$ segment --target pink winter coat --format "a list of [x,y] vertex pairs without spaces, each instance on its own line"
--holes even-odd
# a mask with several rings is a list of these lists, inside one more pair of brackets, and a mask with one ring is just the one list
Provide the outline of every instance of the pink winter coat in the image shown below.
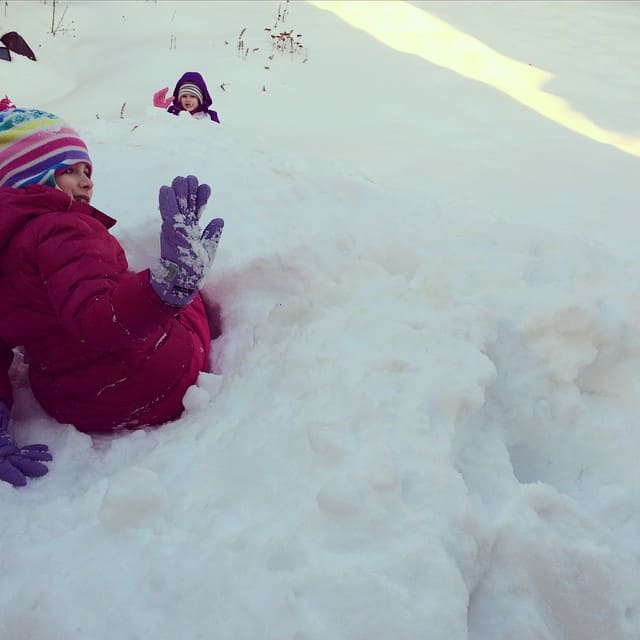
[[44,409],[59,422],[73,424],[82,431],[101,431],[163,423],[177,417],[183,409],[182,399],[187,388],[196,382],[199,371],[207,369],[211,336],[201,296],[182,311],[164,304],[150,287],[148,269],[137,274],[129,271],[123,248],[108,230],[116,221],[94,208],[48,186],[34,185],[22,188],[0,188],[0,398],[11,407],[12,395],[8,372],[15,346],[23,346],[30,361],[29,377],[33,393]]

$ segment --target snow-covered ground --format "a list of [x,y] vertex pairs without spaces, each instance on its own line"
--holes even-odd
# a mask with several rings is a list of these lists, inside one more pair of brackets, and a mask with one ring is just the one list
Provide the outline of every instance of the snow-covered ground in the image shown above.
[[[13,431],[20,441],[46,441],[55,456],[48,475],[19,490],[0,484],[0,638],[10,640],[418,640],[636,640],[640,635],[640,253],[638,249],[640,186],[640,2],[476,2],[346,3],[111,1],[55,2],[55,36],[51,34],[53,2],[7,0],[0,9],[0,29],[22,33],[39,58],[0,62],[0,91],[20,106],[45,108],[65,118],[85,137],[94,161],[95,205],[119,220],[114,230],[135,269],[145,268],[158,254],[157,189],[177,175],[193,173],[213,187],[208,217],[225,217],[225,231],[204,294],[222,304],[226,331],[213,345],[212,369],[187,393],[184,417],[161,428],[95,440],[45,416],[17,368]],[[171,116],[151,106],[152,94],[191,69],[208,80],[222,124]],[[296,54],[272,51],[272,42],[291,29]],[[507,80],[496,77],[503,66],[515,71]],[[533,93],[544,107],[525,101]]]

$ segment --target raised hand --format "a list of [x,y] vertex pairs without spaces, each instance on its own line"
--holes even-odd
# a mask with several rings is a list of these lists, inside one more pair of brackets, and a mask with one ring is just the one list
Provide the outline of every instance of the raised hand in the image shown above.
[[174,177],[171,187],[161,186],[159,193],[159,205],[162,221],[160,237],[161,257],[157,267],[151,270],[150,282],[153,289],[164,302],[172,306],[181,307],[189,303],[195,296],[204,278],[207,269],[211,266],[224,224],[221,219],[217,219],[208,224],[203,233],[200,228],[199,219],[210,196],[211,190],[207,184],[199,185],[196,176]]
[[169,94],[169,87],[165,87],[153,93],[153,103],[155,107],[164,108],[166,109],[173,101],[173,95]]

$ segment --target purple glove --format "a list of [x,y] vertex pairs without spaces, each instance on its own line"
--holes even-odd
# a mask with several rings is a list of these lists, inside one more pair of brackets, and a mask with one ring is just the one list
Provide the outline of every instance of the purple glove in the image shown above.
[[159,206],[162,219],[162,224],[160,236],[161,256],[158,266],[151,271],[150,284],[159,297],[167,304],[177,307],[185,306],[193,300],[203,280],[207,270],[212,264],[224,224],[223,220],[218,218],[209,223],[203,232],[200,228],[199,219],[211,193],[210,187],[205,184],[199,185],[196,176],[174,177],[171,187],[161,186],[159,193]]
[[42,462],[52,460],[52,456],[48,452],[48,447],[40,443],[19,448],[14,440],[7,432],[10,416],[10,410],[4,402],[0,400],[0,480],[10,483],[15,487],[25,485],[28,477],[41,477],[47,473],[48,469]]

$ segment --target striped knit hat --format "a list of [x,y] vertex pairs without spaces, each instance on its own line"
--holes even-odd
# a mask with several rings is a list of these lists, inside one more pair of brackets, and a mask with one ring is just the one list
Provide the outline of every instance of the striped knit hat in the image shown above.
[[88,164],[90,172],[92,165],[87,148],[76,132],[57,116],[37,109],[16,109],[0,111],[0,186],[21,187],[30,184],[43,184],[56,187],[55,172],[82,162]]
[[181,85],[178,92],[178,99],[183,95],[188,94],[194,95],[198,100],[201,105],[203,101],[203,95],[201,90],[196,84],[187,82]]

